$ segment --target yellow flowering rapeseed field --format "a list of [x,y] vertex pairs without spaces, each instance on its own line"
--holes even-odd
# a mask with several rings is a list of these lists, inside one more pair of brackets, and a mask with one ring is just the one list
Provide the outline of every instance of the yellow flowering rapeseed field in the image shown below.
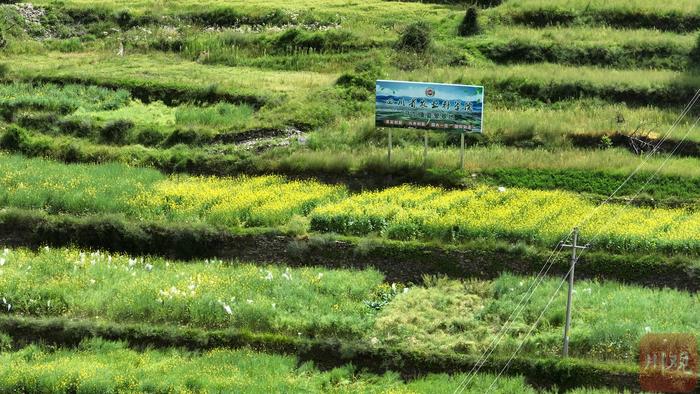
[[646,247],[653,248],[658,247],[685,250],[700,247],[700,214],[680,209],[656,209],[606,204],[592,214],[595,204],[571,192],[498,188],[481,186],[469,190],[449,191],[432,187],[401,186],[376,192],[366,192],[338,202],[317,207],[310,215],[312,228],[317,231],[361,235],[373,233],[400,240],[437,240],[457,242],[480,238],[496,238],[550,243],[558,241],[576,225],[580,226],[584,237],[602,246],[618,249]]
[[277,176],[245,177],[226,179],[210,177],[186,178],[181,181],[170,179],[156,183],[152,189],[142,191],[130,202],[144,218],[154,218],[170,220],[203,220],[209,223],[230,226],[271,226],[285,224],[294,214],[305,215],[317,204],[335,200],[343,196],[345,192],[343,188],[325,185],[316,182],[298,181],[289,181],[282,177]]

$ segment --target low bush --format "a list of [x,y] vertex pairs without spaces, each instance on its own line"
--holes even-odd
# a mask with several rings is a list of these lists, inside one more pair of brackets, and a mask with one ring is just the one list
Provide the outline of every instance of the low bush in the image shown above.
[[127,139],[131,130],[133,129],[134,123],[128,120],[116,120],[110,122],[103,126],[100,130],[100,136],[104,142],[115,144],[119,145],[124,143]]
[[398,40],[395,45],[395,49],[401,51],[422,54],[428,51],[432,45],[432,34],[430,26],[426,23],[421,21],[419,22],[412,23],[405,27],[401,33]]

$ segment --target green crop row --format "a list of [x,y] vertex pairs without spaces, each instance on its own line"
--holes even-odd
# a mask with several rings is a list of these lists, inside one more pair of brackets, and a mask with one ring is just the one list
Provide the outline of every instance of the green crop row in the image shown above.
[[[176,392],[180,393],[231,392],[266,393],[275,392],[394,393],[419,393],[446,392],[455,390],[466,375],[431,375],[405,383],[398,374],[389,372],[380,376],[362,372],[350,364],[322,372],[310,362],[299,365],[294,357],[259,353],[247,349],[237,350],[216,349],[202,352],[192,352],[176,349],[134,351],[121,342],[110,342],[98,338],[84,340],[76,349],[55,349],[34,345],[12,352],[7,351],[0,353],[0,360],[6,367],[0,373],[0,390],[8,392],[87,393],[132,392]],[[527,385],[522,378],[502,377],[492,390],[496,393],[536,393],[535,389]],[[465,393],[480,393],[488,388],[496,376],[484,374],[475,377]]]
[[[465,153],[465,171],[458,171],[459,151],[453,147],[429,148],[427,168],[423,167],[423,148],[416,143],[418,133],[396,132],[391,164],[387,163],[386,148],[377,147],[377,143],[385,143],[386,132],[365,127],[355,130],[343,125],[336,133],[327,128],[309,138],[309,150],[294,144],[254,155],[249,151],[230,145],[215,154],[205,147],[186,146],[181,143],[197,144],[205,139],[204,134],[183,132],[170,135],[164,143],[179,142],[170,148],[147,148],[141,145],[121,146],[94,144],[81,138],[41,136],[13,126],[0,133],[0,147],[7,151],[21,153],[30,157],[43,157],[70,163],[98,163],[115,162],[155,168],[168,172],[225,176],[266,173],[286,174],[293,177],[316,176],[361,186],[380,187],[407,182],[455,187],[485,182],[497,186],[551,189],[555,188],[604,196],[611,194],[644,159],[618,149],[592,150],[565,149],[554,153],[548,149],[524,149],[499,146],[471,147]],[[698,196],[696,158],[671,158],[660,168],[668,152],[648,160],[637,176],[628,181],[618,193],[621,197],[633,195],[643,187],[638,204],[668,206],[691,205]],[[602,136],[571,136],[573,143],[585,146],[605,143]],[[696,144],[685,144],[680,151],[695,157]],[[672,138],[663,145],[662,153],[676,146]],[[644,183],[658,167],[660,172],[653,182]],[[360,138],[378,141],[370,144],[359,143]],[[618,140],[611,139],[608,145],[619,144]]]
[[[204,223],[232,228],[287,225],[294,222],[304,227],[308,216],[314,231],[361,235],[376,234],[396,239],[437,240],[450,243],[485,237],[524,241],[546,245],[557,241],[575,225],[582,222],[584,237],[604,249],[628,251],[633,250],[653,250],[697,253],[700,249],[695,233],[699,216],[697,212],[685,209],[648,208],[607,205],[594,212],[595,203],[570,192],[504,188],[481,185],[457,192],[433,187],[402,186],[377,192],[364,192],[348,197],[346,188],[309,181],[291,181],[275,176],[227,178],[167,177],[153,170],[130,168],[120,165],[68,165],[6,155],[0,163],[3,175],[0,179],[0,204],[11,207],[43,209],[49,212],[77,214],[94,213],[120,214],[133,219]],[[495,176],[517,178],[518,173],[505,171]],[[642,187],[648,178],[640,177]]]
[[[445,275],[455,278],[471,277],[489,279],[503,272],[537,272],[550,255],[550,249],[491,240],[474,240],[456,246],[317,234],[299,240],[298,235],[306,231],[304,220],[293,221],[279,230],[267,229],[223,230],[197,224],[167,223],[147,221],[130,221],[111,215],[91,215],[84,217],[65,215],[48,215],[39,211],[7,209],[0,214],[0,233],[9,245],[37,248],[48,245],[55,247],[76,246],[137,255],[156,255],[182,259],[213,258],[310,266],[341,267],[373,267],[381,271],[390,282],[421,283],[426,275]],[[696,257],[675,255],[671,256],[650,252],[615,254],[603,250],[593,249],[586,254],[577,270],[577,278],[603,278],[655,287],[665,287],[695,291],[700,290],[700,266]],[[552,266],[548,273],[553,276],[562,275],[569,269],[568,255],[560,254],[552,258]]]
[[[196,329],[226,330],[230,333],[274,334],[286,338],[338,338],[380,348],[409,349],[423,355],[478,355],[486,349],[494,336],[504,325],[534,279],[530,277],[502,275],[491,281],[468,280],[464,282],[428,277],[420,287],[382,283],[382,276],[374,270],[333,270],[318,268],[286,268],[279,266],[259,266],[214,260],[185,263],[150,257],[143,259],[98,252],[82,252],[70,249],[32,251],[7,249],[2,253],[2,275],[0,279],[0,313],[11,316],[28,316],[84,319],[88,321],[173,325]],[[595,280],[579,280],[574,301],[577,311],[572,322],[570,354],[580,359],[613,360],[633,365],[638,357],[640,338],[647,332],[689,332],[695,334],[700,330],[697,296],[669,289],[656,290]],[[566,291],[556,293],[560,280],[545,279],[497,346],[493,356],[507,356],[522,343],[522,356],[552,358],[561,352],[561,332],[565,307]],[[552,295],[554,300],[530,335],[526,335]]]

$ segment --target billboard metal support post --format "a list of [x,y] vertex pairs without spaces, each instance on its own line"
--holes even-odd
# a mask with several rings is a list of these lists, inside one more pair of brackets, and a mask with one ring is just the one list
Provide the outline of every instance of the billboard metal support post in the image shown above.
[[584,249],[588,248],[588,245],[582,246],[578,245],[578,228],[573,228],[573,244],[565,244],[561,247],[568,247],[572,248],[572,255],[570,269],[568,275],[569,282],[565,325],[564,329],[563,346],[562,357],[568,357],[569,343],[569,335],[571,319],[572,300],[574,281],[574,270],[578,259],[577,254],[577,249]]
[[465,135],[463,131],[461,134],[461,141],[460,160],[460,170],[464,169],[464,165],[465,147]]
[[427,164],[428,144],[428,131],[426,130],[424,130],[424,143],[423,162],[423,169],[425,169],[427,168]]
[[392,146],[392,130],[390,129],[388,129],[388,157],[387,155],[389,165],[391,164]]

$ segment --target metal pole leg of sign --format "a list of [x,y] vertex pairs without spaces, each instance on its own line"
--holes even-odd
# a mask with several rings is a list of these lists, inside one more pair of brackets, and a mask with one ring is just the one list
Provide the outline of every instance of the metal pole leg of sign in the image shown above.
[[392,144],[392,133],[391,129],[388,129],[388,164],[391,164]]
[[426,129],[424,132],[424,142],[423,167],[424,169],[427,168],[427,164],[428,144],[428,132]]
[[460,169],[464,169],[464,165],[465,147],[465,135],[463,131],[461,134],[461,141],[460,160]]

